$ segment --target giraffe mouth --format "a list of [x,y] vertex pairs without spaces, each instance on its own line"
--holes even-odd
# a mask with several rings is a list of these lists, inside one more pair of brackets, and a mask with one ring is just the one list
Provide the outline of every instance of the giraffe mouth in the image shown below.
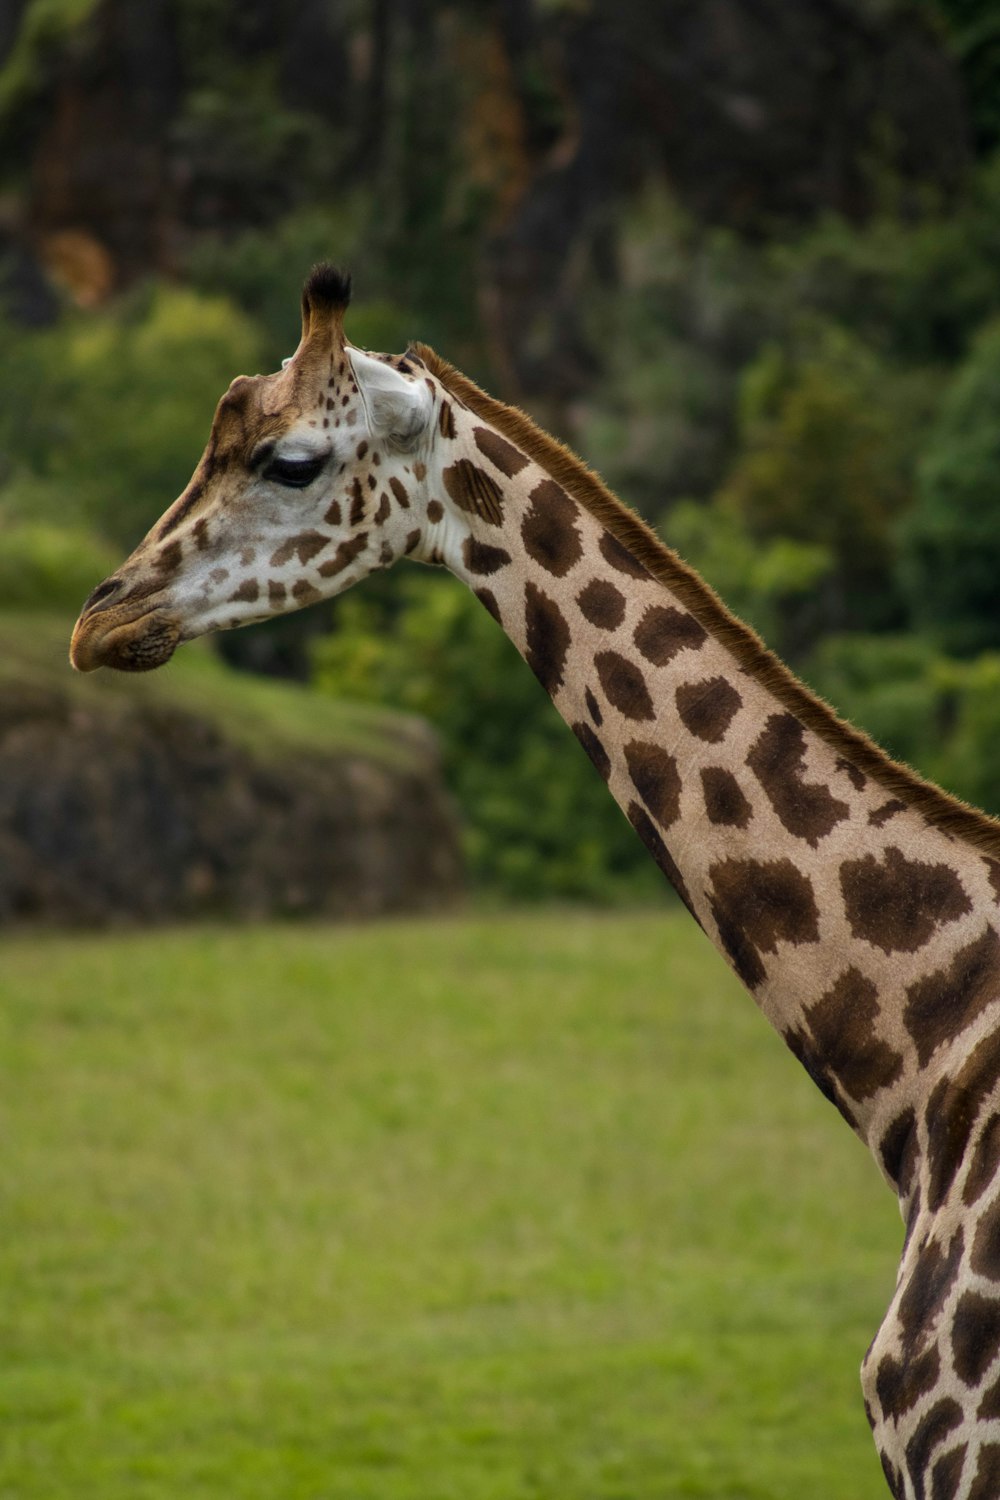
[[126,605],[85,610],[75,626],[70,647],[70,662],[78,672],[91,672],[102,666],[126,672],[142,672],[157,669],[169,660],[180,641],[180,626],[155,609],[128,619]]

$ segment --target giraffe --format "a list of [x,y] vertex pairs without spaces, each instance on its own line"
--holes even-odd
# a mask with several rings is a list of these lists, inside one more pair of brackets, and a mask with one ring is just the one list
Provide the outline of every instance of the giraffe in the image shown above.
[[901,767],[819,701],[585,465],[519,411],[492,399],[423,344],[397,357],[358,350],[343,333],[350,278],[322,264],[304,285],[300,346],[277,374],[236,378],[218,406],[208,445],[189,485],[112,577],[90,594],[74,631],[70,655],[76,669],[150,670],[165,663],[182,640],[270,617],[337,594],[401,557],[447,567],[473,589],[531,666],[658,865],[815,1082],[866,1144],[900,1204],[906,1234],[893,1299],[861,1367],[865,1405],[890,1490],[897,1500],[992,1500],[1000,1487],[1000,825]]

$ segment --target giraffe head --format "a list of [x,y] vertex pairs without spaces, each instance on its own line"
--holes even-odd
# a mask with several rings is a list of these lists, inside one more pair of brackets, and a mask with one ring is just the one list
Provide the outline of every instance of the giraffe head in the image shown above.
[[72,665],[83,672],[105,665],[128,671],[150,670],[166,662],[180,642],[210,632],[258,621],[336,595],[372,571],[422,549],[428,517],[422,499],[436,388],[418,359],[375,357],[347,344],[342,324],[350,293],[350,279],[326,265],[313,271],[302,294],[302,340],[279,374],[236,378],[218,405],[207,447],[187,488],[119,569],[89,595],[70,644]]

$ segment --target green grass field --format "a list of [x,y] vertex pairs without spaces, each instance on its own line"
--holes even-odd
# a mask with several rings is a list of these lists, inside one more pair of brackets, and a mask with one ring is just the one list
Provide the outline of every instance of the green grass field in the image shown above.
[[347,928],[198,929],[103,938],[38,936],[4,940],[1,964],[0,1496],[15,1500],[667,1500],[883,1499],[884,1488],[863,1411],[856,1369],[890,1295],[901,1231],[896,1208],[864,1151],[809,1082],[686,917],[550,914]]

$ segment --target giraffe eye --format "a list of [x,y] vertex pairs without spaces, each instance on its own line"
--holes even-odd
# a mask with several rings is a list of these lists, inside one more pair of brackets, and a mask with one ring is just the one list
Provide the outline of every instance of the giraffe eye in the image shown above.
[[325,456],[298,459],[272,457],[262,472],[262,477],[287,487],[298,488],[306,488],[319,474],[325,465]]

